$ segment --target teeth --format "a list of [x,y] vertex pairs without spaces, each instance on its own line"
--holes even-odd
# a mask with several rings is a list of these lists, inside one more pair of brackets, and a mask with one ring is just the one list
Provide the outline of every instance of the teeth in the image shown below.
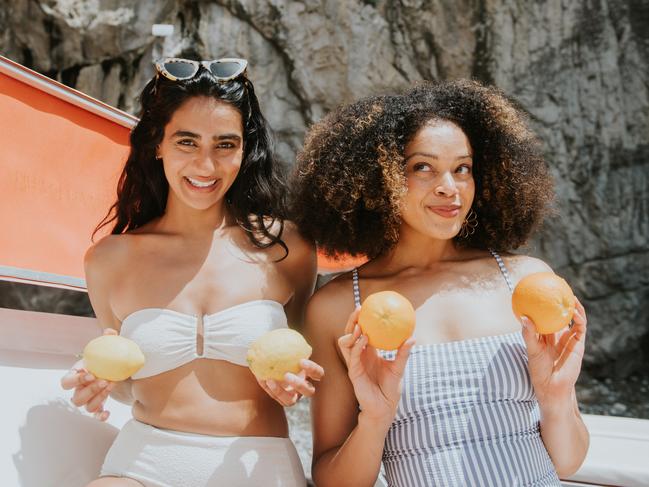
[[201,181],[193,179],[189,177],[185,177],[190,183],[193,186],[201,188],[208,187],[214,185],[216,182],[216,180],[205,181]]

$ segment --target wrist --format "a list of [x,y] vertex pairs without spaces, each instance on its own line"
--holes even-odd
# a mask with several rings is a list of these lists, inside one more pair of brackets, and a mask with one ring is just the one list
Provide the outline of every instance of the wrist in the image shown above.
[[394,419],[394,415],[382,415],[378,416],[370,415],[367,412],[361,411],[358,416],[358,424],[360,427],[369,429],[386,434],[390,427]]
[[573,416],[576,409],[576,395],[574,389],[569,393],[562,396],[554,396],[543,401],[539,401],[539,407],[542,419],[559,419]]

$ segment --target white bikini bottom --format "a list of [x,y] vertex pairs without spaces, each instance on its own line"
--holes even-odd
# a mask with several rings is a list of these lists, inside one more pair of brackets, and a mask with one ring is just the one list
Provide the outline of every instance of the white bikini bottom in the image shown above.
[[100,476],[126,477],[138,481],[145,487],[189,487],[243,486],[304,487],[306,482],[302,465],[292,441],[288,438],[266,437],[220,437],[160,429],[132,419],[122,428],[108,452]]

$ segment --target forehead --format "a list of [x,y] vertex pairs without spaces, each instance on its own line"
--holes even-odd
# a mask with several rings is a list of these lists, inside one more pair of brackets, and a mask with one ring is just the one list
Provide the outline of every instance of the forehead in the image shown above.
[[165,130],[175,130],[179,129],[186,130],[198,133],[207,133],[220,132],[224,130],[241,134],[243,130],[243,124],[241,115],[238,109],[228,103],[209,97],[193,97],[184,102],[173,114]]
[[447,121],[431,121],[418,130],[406,147],[406,157],[408,153],[417,152],[425,152],[440,156],[447,153],[451,155],[466,155],[472,153],[470,142],[468,138],[461,128],[454,123]]

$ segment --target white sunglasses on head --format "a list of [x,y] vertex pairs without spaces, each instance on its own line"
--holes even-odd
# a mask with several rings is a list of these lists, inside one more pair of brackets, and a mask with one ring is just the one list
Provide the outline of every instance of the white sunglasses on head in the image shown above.
[[222,82],[226,82],[234,79],[245,73],[248,64],[247,60],[238,58],[225,58],[207,61],[200,61],[178,58],[165,58],[155,62],[157,72],[172,81],[180,81],[193,78],[198,72],[201,66],[208,70],[217,81]]

